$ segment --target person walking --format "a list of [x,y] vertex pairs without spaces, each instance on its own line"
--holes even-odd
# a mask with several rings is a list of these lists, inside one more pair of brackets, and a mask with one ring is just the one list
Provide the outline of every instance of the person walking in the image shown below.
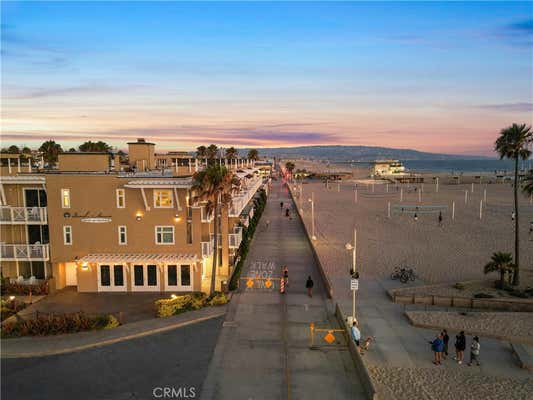
[[357,323],[358,322],[354,321],[351,328],[351,332],[352,338],[354,341],[357,347],[359,347],[361,335],[359,328],[357,327]]
[[446,329],[443,329],[443,330],[441,333],[442,338],[443,342],[443,358],[446,359],[448,355],[449,336]]
[[433,349],[435,359],[433,363],[436,365],[440,365],[441,363],[441,358],[444,344],[442,338],[441,334],[437,334],[437,335],[434,340],[429,342],[432,346],[432,351]]
[[533,220],[530,224],[529,231],[529,235],[528,239],[529,241],[533,241]]
[[285,265],[283,272],[283,279],[286,287],[288,287],[289,283],[288,269]]
[[283,210],[283,209],[284,204],[282,200],[280,203],[280,209]]
[[288,207],[286,210],[286,212],[285,216],[288,217],[291,215],[289,214],[290,212]]
[[268,230],[270,224],[270,220],[267,219],[265,222],[265,230]]
[[480,365],[479,359],[480,349],[479,336],[474,336],[470,348],[470,361],[467,366],[471,366],[475,361],[478,367]]
[[311,276],[308,276],[308,278],[306,282],[306,286],[309,298],[310,297],[312,297],[312,292],[314,284],[313,280],[312,280]]
[[515,219],[515,212],[513,211],[511,215],[511,218],[513,222]]
[[466,338],[464,332],[465,331],[461,331],[459,335],[456,335],[455,348],[456,352],[456,356],[454,359],[459,363],[457,364],[462,364],[464,357],[464,353],[466,346]]
[[439,212],[438,221],[439,227],[442,227],[443,217],[442,218],[442,213],[440,210]]
[[414,220],[417,221],[418,220],[418,216],[416,212],[414,215]]

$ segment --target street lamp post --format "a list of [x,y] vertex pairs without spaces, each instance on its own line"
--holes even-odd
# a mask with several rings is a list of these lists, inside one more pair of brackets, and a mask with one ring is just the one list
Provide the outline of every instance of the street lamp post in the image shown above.
[[315,232],[315,228],[314,209],[314,192],[312,192],[312,196],[310,200],[309,198],[309,202],[311,203],[311,216],[312,222],[311,220],[312,228],[312,235],[311,239],[314,240],[316,240]]
[[[359,275],[356,268],[356,259],[357,237],[357,233],[354,227],[354,240],[353,245],[350,243],[346,243],[345,247],[348,251],[352,250],[352,264],[351,275],[352,279],[358,279]],[[355,302],[356,294],[356,290],[352,288],[352,321],[356,321],[355,314],[355,308],[356,300]]]

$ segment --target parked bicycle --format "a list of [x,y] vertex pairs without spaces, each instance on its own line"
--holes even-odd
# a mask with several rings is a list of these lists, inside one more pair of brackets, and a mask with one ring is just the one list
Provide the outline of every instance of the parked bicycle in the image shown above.
[[395,280],[399,279],[401,283],[406,283],[409,281],[415,281],[417,278],[417,276],[414,270],[415,269],[404,267],[397,267],[391,274],[391,280]]

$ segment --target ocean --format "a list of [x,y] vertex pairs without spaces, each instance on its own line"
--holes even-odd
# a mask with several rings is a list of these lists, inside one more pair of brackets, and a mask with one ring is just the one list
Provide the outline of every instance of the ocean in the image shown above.
[[[401,160],[407,170],[414,172],[468,172],[493,173],[496,171],[511,174],[514,170],[514,162],[511,160],[487,159],[464,159],[459,160]],[[528,160],[519,163],[519,167],[528,169],[533,168],[533,160]],[[337,165],[350,165],[350,162],[338,162]],[[370,165],[370,163],[358,163],[358,165],[365,164]]]

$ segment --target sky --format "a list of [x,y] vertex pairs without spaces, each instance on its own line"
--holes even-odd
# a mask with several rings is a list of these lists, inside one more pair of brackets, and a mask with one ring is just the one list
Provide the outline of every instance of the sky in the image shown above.
[[267,147],[329,144],[382,146],[452,154],[494,155],[493,144],[500,130],[514,122],[533,124],[533,2],[444,3],[396,2],[253,3],[193,2],[1,2],[1,147],[13,144],[37,147],[45,140],[54,139],[66,149],[90,140],[103,140],[119,148],[141,136],[156,143],[159,151],[192,149],[203,144],[242,147]]

